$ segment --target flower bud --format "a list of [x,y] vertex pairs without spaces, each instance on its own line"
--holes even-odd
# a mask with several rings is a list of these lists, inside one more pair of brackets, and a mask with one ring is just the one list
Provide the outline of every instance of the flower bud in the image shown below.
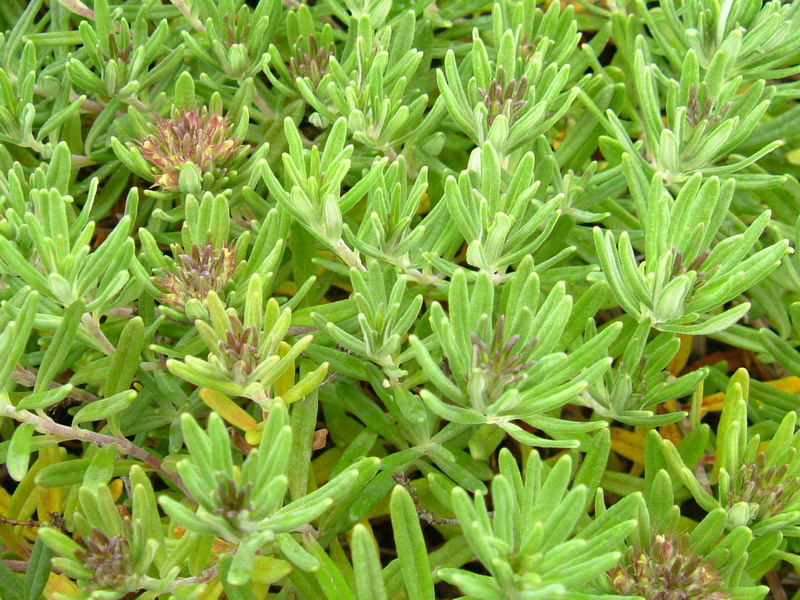
[[119,70],[117,61],[112,59],[105,65],[103,72],[103,82],[108,92],[109,96],[114,96],[118,88],[119,76]]
[[216,248],[210,244],[202,247],[193,244],[191,250],[187,253],[177,255],[174,269],[154,278],[154,283],[165,292],[159,300],[162,304],[177,309],[191,319],[205,319],[209,316],[206,308],[209,297],[224,292],[236,270],[235,252],[229,247]]
[[186,315],[190,320],[203,319],[208,319],[208,313],[205,309],[201,301],[192,297],[186,303],[184,309]]
[[65,306],[70,305],[75,299],[75,294],[71,284],[62,276],[56,273],[51,273],[48,277],[48,284],[54,296]]
[[325,199],[324,211],[325,233],[327,238],[335,241],[341,238],[343,230],[343,222],[340,208],[335,197],[330,195]]
[[179,190],[184,193],[198,195],[202,192],[202,179],[200,171],[197,166],[190,162],[186,161],[181,167],[179,172],[178,183]]
[[[175,108],[169,118],[157,118],[155,132],[139,141],[137,146],[144,160],[156,167],[156,180],[155,185],[169,191],[179,190],[197,195],[202,189],[203,176],[223,172],[237,153],[245,148],[231,131],[229,120],[218,112],[204,109],[179,110]],[[186,163],[191,163],[195,168],[185,168]]]
[[750,517],[750,510],[749,505],[745,502],[738,502],[728,509],[727,516],[727,522],[730,529],[735,529],[736,527],[749,525]]
[[694,281],[694,275],[691,273],[676,277],[665,286],[656,300],[654,315],[659,322],[666,322],[678,318],[683,315],[687,297],[692,288]]
[[501,148],[505,147],[508,138],[509,132],[508,120],[505,115],[500,114],[493,121],[488,133],[488,141],[496,148]]
[[239,79],[245,77],[250,63],[247,51],[247,47],[243,44],[237,44],[232,45],[229,50],[228,57],[228,61],[229,67],[226,74],[234,79]]

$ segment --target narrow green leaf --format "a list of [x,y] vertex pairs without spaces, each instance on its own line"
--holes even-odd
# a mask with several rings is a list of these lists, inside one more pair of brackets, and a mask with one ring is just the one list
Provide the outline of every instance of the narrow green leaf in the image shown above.
[[354,572],[356,580],[356,589],[360,600],[388,600],[381,570],[381,565],[375,540],[368,529],[363,525],[357,523],[352,534],[352,548]]
[[435,596],[427,550],[419,523],[419,519],[412,499],[406,490],[400,486],[396,486],[392,492],[390,504],[392,525],[399,559],[404,576],[404,581],[408,600],[434,600]]
[[0,600],[29,600],[24,594],[23,584],[18,575],[7,566],[4,561],[0,561]]
[[6,461],[6,465],[11,478],[18,482],[22,480],[28,472],[29,458],[31,450],[31,444],[35,427],[32,423],[22,423],[16,427],[12,436]]
[[141,352],[144,345],[144,321],[137,316],[126,323],[121,335],[109,367],[108,378],[105,383],[104,390],[104,395],[108,397],[130,389],[133,378],[139,366]]
[[40,392],[46,390],[49,385],[60,372],[64,361],[68,354],[79,328],[85,305],[80,299],[70,305],[64,312],[58,327],[49,346],[45,352],[40,365],[33,392]]
[[53,556],[53,552],[44,542],[39,535],[37,536],[28,564],[23,583],[23,598],[26,600],[39,600],[47,582],[51,571],[50,561]]
[[127,390],[106,398],[92,402],[83,407],[74,415],[72,425],[74,427],[81,423],[89,421],[97,421],[102,419],[106,419],[126,409],[133,401],[137,396],[137,392],[133,390]]

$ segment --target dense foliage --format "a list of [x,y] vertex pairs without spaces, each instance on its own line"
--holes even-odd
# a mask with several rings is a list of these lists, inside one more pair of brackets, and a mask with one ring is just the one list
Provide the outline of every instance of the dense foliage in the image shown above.
[[800,351],[800,38],[800,0],[169,0],[2,0],[0,12],[0,225],[0,599],[213,600],[584,600],[625,597],[652,600],[800,599]]

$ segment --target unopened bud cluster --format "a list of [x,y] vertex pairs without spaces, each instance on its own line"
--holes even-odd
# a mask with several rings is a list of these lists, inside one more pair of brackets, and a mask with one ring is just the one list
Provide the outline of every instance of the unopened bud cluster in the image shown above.
[[244,382],[246,379],[259,364],[261,359],[259,351],[259,332],[255,326],[244,327],[238,317],[231,315],[230,320],[230,328],[226,333],[226,339],[219,341],[219,349],[222,355],[225,365],[231,372],[235,381]]
[[184,163],[195,165],[201,174],[223,171],[236,153],[245,147],[240,140],[234,138],[230,122],[228,117],[204,107],[200,109],[181,110],[174,108],[168,118],[157,117],[155,121],[155,132],[138,142],[138,146],[144,159],[156,167],[158,171],[155,186],[170,191],[179,190],[179,177]]
[[322,78],[328,71],[328,66],[331,58],[335,53],[335,47],[333,43],[326,45],[320,45],[315,36],[311,35],[308,41],[308,52],[305,52],[299,45],[294,48],[294,56],[289,59],[288,68],[289,72],[293,79],[300,78],[309,78],[315,86],[319,84]]
[[160,299],[162,303],[182,310],[191,299],[203,303],[210,292],[220,293],[227,287],[236,269],[236,264],[233,250],[225,246],[216,248],[209,244],[202,246],[193,243],[189,253],[178,254],[175,272],[170,271],[155,278],[155,284],[166,292]]
[[130,550],[130,544],[124,537],[117,535],[109,537],[97,528],[93,528],[91,536],[84,540],[85,550],[76,552],[76,558],[81,561],[86,568],[93,572],[91,583],[96,590],[112,589],[119,589],[126,587],[128,579],[133,572],[133,563]]
[[476,334],[472,332],[473,358],[474,367],[480,369],[488,380],[486,394],[492,399],[498,398],[509,385],[522,378],[525,370],[534,365],[536,362],[528,359],[539,340],[535,338],[519,347],[520,335],[512,335],[506,342],[504,337],[505,323],[505,314],[498,318],[491,342],[487,344],[479,339]]
[[496,78],[491,81],[487,89],[478,88],[479,93],[488,111],[487,121],[490,126],[498,115],[503,114],[508,118],[510,123],[516,120],[520,112],[528,103],[525,97],[528,87],[528,79],[523,76],[519,81],[513,79],[506,83],[504,69],[499,67]]
[[724,582],[719,570],[705,558],[693,552],[687,534],[654,533],[649,546],[633,546],[617,567],[609,573],[612,586],[622,596],[640,596],[647,600],[728,600],[733,597],[723,590]]
[[757,505],[751,511],[751,518],[762,520],[775,516],[783,512],[790,506],[800,500],[800,477],[794,476],[788,476],[789,465],[785,463],[766,467],[766,455],[760,451],[754,461],[742,464],[739,471],[738,485],[734,491],[728,492],[729,507],[743,501],[751,505]]

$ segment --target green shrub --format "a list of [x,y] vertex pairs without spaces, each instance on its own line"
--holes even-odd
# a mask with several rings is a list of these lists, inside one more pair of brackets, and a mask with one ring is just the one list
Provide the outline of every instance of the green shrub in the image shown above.
[[800,0],[315,0],[5,0],[0,8],[0,233],[0,594],[0,600],[445,600],[596,600],[620,597],[665,600],[800,600],[800,260],[794,250],[800,239]]

